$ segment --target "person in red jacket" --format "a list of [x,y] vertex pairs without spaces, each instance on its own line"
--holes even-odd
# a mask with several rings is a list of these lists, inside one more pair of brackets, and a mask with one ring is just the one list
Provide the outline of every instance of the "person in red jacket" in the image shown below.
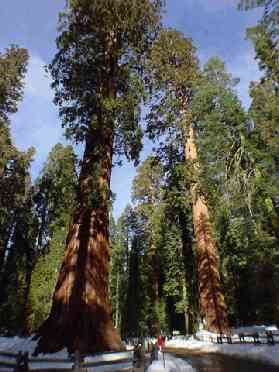
[[161,351],[163,344],[163,336],[160,334],[157,339],[157,345],[160,351]]

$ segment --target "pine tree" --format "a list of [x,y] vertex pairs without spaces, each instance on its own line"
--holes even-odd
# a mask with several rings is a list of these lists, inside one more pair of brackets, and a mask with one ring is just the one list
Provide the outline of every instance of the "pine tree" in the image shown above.
[[20,203],[22,196],[25,192],[25,172],[34,153],[33,148],[26,152],[19,152],[13,144],[11,139],[9,115],[17,111],[17,106],[23,95],[23,81],[26,71],[28,56],[26,49],[19,48],[15,46],[12,46],[4,52],[6,53],[0,54],[0,270],[3,270],[3,265],[8,243],[12,232],[15,212],[16,208]]
[[145,284],[142,280],[143,271],[141,261],[143,246],[143,235],[138,232],[140,231],[135,231],[132,238],[131,244],[131,248],[129,256],[128,283],[126,309],[125,323],[125,335],[129,337],[136,337],[149,335],[145,311],[147,304],[147,300]]
[[23,181],[25,188],[25,194],[22,198],[20,206],[17,207],[14,219],[12,231],[7,246],[6,253],[1,275],[1,293],[0,297],[1,309],[1,328],[10,334],[24,333],[26,329],[26,317],[28,296],[32,271],[35,257],[35,249],[37,229],[37,222],[33,213],[32,192],[30,185],[30,176],[28,175],[29,182]]
[[116,224],[113,218],[110,223],[110,243],[111,247],[110,268],[110,288],[109,286],[110,299],[112,306],[112,317],[114,325],[124,337],[123,329],[124,331],[125,310],[125,306],[127,299],[128,273],[129,238],[128,233],[129,227],[126,220],[129,212],[126,208],[118,220]]
[[16,224],[17,215],[25,202],[28,189],[30,185],[30,180],[29,169],[34,153],[34,149],[32,148],[25,152],[18,151],[14,146],[8,157],[6,157],[5,163],[5,168],[3,176],[0,180],[0,278],[4,270],[5,260],[13,231]]
[[148,244],[148,234],[146,234],[147,219],[140,209],[131,207],[129,204],[125,209],[121,217],[119,222],[123,236],[122,237],[124,244],[122,247],[125,253],[124,264],[126,271],[125,275],[126,281],[124,286],[125,294],[122,305],[122,332],[125,337],[133,337],[146,336],[150,335],[150,328],[149,315],[147,309],[149,305],[149,300],[147,292],[147,282],[150,277],[146,278],[145,271],[145,261],[144,257],[146,248]]
[[16,46],[11,46],[4,54],[0,54],[0,114],[1,120],[8,120],[8,114],[16,112],[18,103],[21,99],[23,94],[23,87],[24,83],[23,81],[26,71],[27,64],[28,60],[28,54],[26,49],[20,48]]
[[[176,311],[171,311],[173,320],[176,323],[177,314],[184,316],[184,328],[170,325],[171,330],[179,330],[188,334],[193,333],[197,325],[198,317],[198,296],[196,266],[196,259],[194,247],[194,236],[192,226],[191,202],[190,185],[191,177],[185,166],[184,152],[175,136],[173,140],[169,142],[169,149],[165,147],[165,164],[164,166],[166,177],[163,194],[164,209],[163,214],[161,239],[164,249],[162,252],[165,262],[164,266],[165,272],[164,288],[170,305],[174,304]],[[177,289],[172,292],[171,289],[174,283]],[[175,284],[173,278],[178,278]],[[169,255],[172,259],[168,259]],[[168,278],[170,279],[170,287]]]
[[51,312],[48,318],[38,331],[38,347],[36,352],[54,352],[66,346],[69,351],[79,350],[84,353],[108,350],[118,350],[122,348],[121,341],[111,321],[111,309],[108,299],[108,260],[109,254],[108,217],[108,204],[110,192],[110,179],[113,155],[123,152],[131,159],[136,159],[140,148],[141,131],[139,127],[140,103],[144,94],[144,82],[140,73],[148,50],[156,34],[162,4],[160,0],[133,0],[128,6],[126,1],[96,0],[71,0],[61,18],[60,27],[61,33],[57,40],[58,51],[50,67],[54,81],[53,86],[56,92],[55,99],[60,108],[63,125],[67,127],[67,134],[79,142],[84,142],[85,148],[79,179],[77,197],[72,220],[67,239],[65,255],[54,294]]
[[189,299],[187,291],[189,283],[186,283],[186,273],[184,265],[183,248],[181,232],[178,226],[167,219],[161,226],[161,246],[163,244],[161,258],[164,270],[163,277],[163,295],[161,301],[163,298],[167,308],[165,311],[166,322],[164,331],[172,333],[173,330],[179,330],[182,334],[189,333],[189,314],[191,305],[188,303]]
[[[276,295],[278,279],[277,275],[278,269],[277,261],[278,249],[278,235],[279,217],[277,200],[279,187],[278,180],[278,147],[277,132],[279,95],[278,86],[279,79],[278,48],[279,23],[278,18],[279,5],[278,1],[261,0],[256,2],[248,1],[241,1],[240,9],[249,9],[255,6],[260,6],[264,8],[263,15],[257,25],[247,30],[247,36],[254,45],[256,56],[262,75],[259,82],[253,82],[250,87],[250,93],[252,101],[249,111],[251,124],[245,141],[246,159],[246,174],[250,176],[249,189],[249,197],[251,206],[250,215],[246,220],[251,221],[249,231],[250,242],[249,253],[250,260],[246,258],[247,270],[251,278],[251,282],[257,283],[243,293],[249,299],[255,312],[250,312],[250,318],[259,321],[268,319],[273,322],[278,320],[278,296]],[[255,296],[262,299],[258,303],[254,303]],[[266,290],[264,291],[261,284],[266,282]]]
[[160,203],[160,192],[162,180],[162,167],[158,159],[154,156],[150,156],[138,167],[137,174],[133,181],[133,190],[132,195],[134,201],[138,201],[138,207],[146,217],[148,226],[146,226],[146,231],[149,236],[148,243],[147,241],[146,256],[147,274],[152,282],[150,282],[149,295],[150,307],[149,312],[153,318],[150,325],[150,334],[157,336],[160,334],[161,330],[160,328],[159,313],[161,285],[160,280],[160,261],[156,246],[156,227],[158,224],[158,206]]

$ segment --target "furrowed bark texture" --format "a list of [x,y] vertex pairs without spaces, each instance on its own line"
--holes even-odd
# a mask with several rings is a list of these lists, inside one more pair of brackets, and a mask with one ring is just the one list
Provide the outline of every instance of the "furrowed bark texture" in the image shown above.
[[[219,261],[216,244],[214,240],[212,226],[210,220],[207,204],[204,196],[201,196],[196,183],[191,186],[193,222],[197,247],[198,284],[200,300],[200,311],[205,320],[205,328],[211,331],[224,332],[228,332],[227,310],[223,295],[220,281],[219,266]],[[192,125],[189,125],[185,151],[186,159],[194,162],[194,167],[198,168],[198,159],[195,141],[195,133]]]
[[84,354],[110,350],[118,351],[123,349],[120,338],[113,325],[111,318],[111,308],[108,297],[108,265],[109,259],[108,206],[113,146],[113,131],[105,125],[101,126],[88,136],[79,181],[78,202],[74,212],[73,220],[67,238],[65,254],[55,290],[51,312],[48,318],[42,325],[38,331],[37,338],[39,338],[36,353],[48,353],[55,352],[65,347],[71,352],[78,350]]

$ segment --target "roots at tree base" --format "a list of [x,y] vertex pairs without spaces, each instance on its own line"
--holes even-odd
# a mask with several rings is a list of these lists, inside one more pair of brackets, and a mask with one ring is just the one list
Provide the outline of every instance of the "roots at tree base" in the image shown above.
[[59,319],[54,316],[55,312],[52,312],[52,317],[50,317],[42,324],[34,338],[38,340],[38,343],[34,355],[58,352],[64,348],[67,348],[68,352],[72,353],[77,350],[82,354],[86,355],[98,352],[111,351],[121,351],[125,350],[117,331],[114,327],[109,315],[104,313],[103,309],[96,306],[90,308],[85,304],[78,309],[74,315],[67,313]]

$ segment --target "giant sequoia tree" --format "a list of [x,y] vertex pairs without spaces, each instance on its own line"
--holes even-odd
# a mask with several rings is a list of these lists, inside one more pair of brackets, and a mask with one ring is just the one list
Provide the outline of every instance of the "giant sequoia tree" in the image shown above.
[[196,142],[196,131],[189,106],[194,86],[198,79],[198,64],[194,49],[190,40],[174,30],[163,30],[152,49],[151,60],[151,74],[158,85],[158,94],[149,118],[149,130],[154,137],[154,133],[160,134],[177,130],[180,132],[185,151],[186,164],[191,168],[192,174],[191,190],[193,222],[197,247],[197,262],[200,302],[200,312],[205,321],[206,329],[222,331],[227,328],[227,321],[226,308],[220,282],[219,267],[219,261],[207,204],[206,197],[201,188],[198,179],[200,168]]
[[142,67],[148,50],[156,34],[160,17],[162,0],[131,0],[128,5],[126,0],[69,0],[67,8],[60,20],[60,34],[57,40],[58,51],[50,67],[54,81],[55,99],[60,108],[60,114],[69,136],[85,145],[79,180],[76,203],[67,239],[65,255],[54,294],[51,312],[47,320],[43,323],[38,332],[39,339],[37,352],[54,352],[66,346],[69,351],[78,350],[84,353],[108,350],[118,350],[122,348],[120,338],[113,326],[111,319],[111,310],[108,298],[108,262],[109,258],[108,203],[110,196],[110,180],[113,155],[124,153],[130,159],[136,160],[140,149],[141,131],[139,126],[140,110],[140,103],[144,93],[144,82],[142,74]]

